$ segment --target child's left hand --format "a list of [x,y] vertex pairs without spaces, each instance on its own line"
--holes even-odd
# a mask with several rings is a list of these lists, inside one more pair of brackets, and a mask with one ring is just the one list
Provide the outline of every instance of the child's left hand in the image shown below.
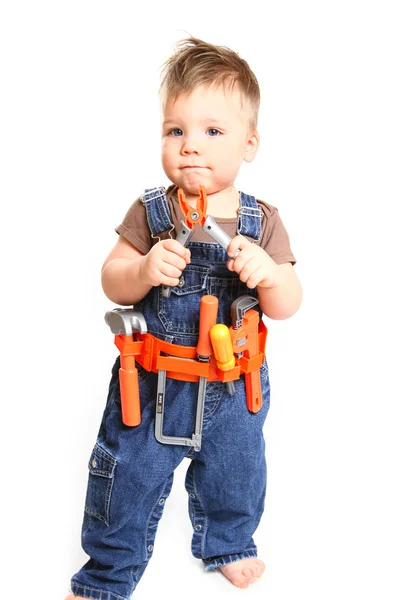
[[[227,261],[227,268],[231,271],[235,272],[239,275],[242,282],[245,282],[248,288],[253,289],[259,286],[265,288],[270,288],[278,286],[279,274],[279,267],[267,253],[259,246],[250,242],[244,236],[238,235],[231,240],[227,250],[228,254],[231,258]],[[232,258],[237,254],[236,259]]]

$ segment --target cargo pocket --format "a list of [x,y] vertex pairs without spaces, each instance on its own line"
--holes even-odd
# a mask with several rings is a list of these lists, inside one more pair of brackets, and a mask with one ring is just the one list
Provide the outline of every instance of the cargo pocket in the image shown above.
[[109,526],[109,509],[111,496],[114,480],[114,473],[117,462],[115,458],[113,457],[96,443],[91,455],[89,462],[89,476],[85,507],[85,512],[90,515],[95,517],[102,521]]

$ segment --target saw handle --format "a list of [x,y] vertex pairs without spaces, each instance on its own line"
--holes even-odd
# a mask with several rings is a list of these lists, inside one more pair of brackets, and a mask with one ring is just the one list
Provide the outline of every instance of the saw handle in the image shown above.
[[218,311],[218,297],[210,295],[206,295],[201,298],[200,303],[199,337],[197,348],[197,353],[199,357],[208,358],[212,355],[212,347],[210,337],[210,329],[215,325]]

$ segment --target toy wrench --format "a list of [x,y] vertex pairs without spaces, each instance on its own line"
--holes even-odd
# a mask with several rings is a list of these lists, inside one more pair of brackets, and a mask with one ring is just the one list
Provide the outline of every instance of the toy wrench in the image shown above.
[[[199,195],[197,199],[195,208],[191,207],[186,200],[182,189],[178,189],[178,196],[180,207],[186,219],[181,222],[179,231],[176,240],[186,248],[193,234],[196,225],[200,225],[205,232],[227,251],[231,239],[215,221],[212,216],[206,214],[207,208],[207,198],[204,186],[200,186]],[[169,297],[172,289],[168,286],[162,285],[162,296]]]
[[[259,356],[259,340],[258,336],[259,312],[251,308],[260,303],[257,299],[251,296],[240,296],[231,305],[232,330],[231,337],[232,337],[233,349],[237,357],[240,358],[245,355],[249,359]],[[262,408],[262,392],[260,376],[260,371],[258,369],[253,371],[245,373],[246,402],[249,411],[256,413]]]

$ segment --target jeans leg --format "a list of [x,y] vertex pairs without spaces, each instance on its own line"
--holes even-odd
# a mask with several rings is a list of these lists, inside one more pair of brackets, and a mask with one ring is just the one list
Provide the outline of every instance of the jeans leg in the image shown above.
[[188,469],[185,483],[189,498],[189,512],[193,527],[192,551],[195,556],[204,560],[206,569],[210,570],[237,560],[257,556],[257,549],[252,537],[263,514],[266,488],[266,473],[265,445],[262,429],[269,407],[269,389],[268,370],[266,365],[261,368],[261,377],[263,392],[263,406],[259,412],[255,414],[249,412],[246,406],[244,383],[242,379],[235,383],[236,391],[235,396],[231,398],[225,393],[218,406],[212,415],[209,423],[205,422],[202,450],[194,456]]
[[96,443],[89,461],[89,476],[82,533],[82,546],[90,559],[72,578],[71,589],[74,594],[97,600],[128,600],[141,577],[152,555],[158,523],[173,482],[173,473],[188,451],[185,447],[164,445],[157,442],[154,435],[154,419],[156,391],[156,378],[151,374],[145,374],[140,384],[142,423],[135,428],[122,425],[118,379],[116,370],[110,385],[110,392]]

